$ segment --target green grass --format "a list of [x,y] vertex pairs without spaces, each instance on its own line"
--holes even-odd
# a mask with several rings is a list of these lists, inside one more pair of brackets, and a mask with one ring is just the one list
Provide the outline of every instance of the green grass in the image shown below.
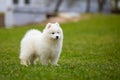
[[63,50],[60,57],[59,62],[60,66],[58,67],[49,65],[47,66],[42,66],[41,64],[33,65],[27,67],[20,65],[19,57],[20,41],[23,36],[28,29],[32,28],[36,28],[42,30],[44,26],[35,25],[27,26],[25,27],[8,29],[0,28],[0,80],[120,80],[120,15],[102,15],[98,14],[96,15],[88,15],[91,16],[87,19],[82,20],[77,22],[72,22],[64,24],[61,24],[62,27],[64,32],[64,41]]

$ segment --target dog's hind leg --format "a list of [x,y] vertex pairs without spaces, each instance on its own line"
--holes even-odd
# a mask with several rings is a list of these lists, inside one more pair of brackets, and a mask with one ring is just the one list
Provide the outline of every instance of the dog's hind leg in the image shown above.
[[21,59],[21,65],[29,66],[27,64],[27,61],[24,59]]
[[29,66],[27,64],[27,63],[29,59],[29,55],[24,54],[26,53],[21,53],[20,56],[20,61],[21,65]]
[[34,54],[32,54],[29,61],[29,64],[35,64],[36,55]]

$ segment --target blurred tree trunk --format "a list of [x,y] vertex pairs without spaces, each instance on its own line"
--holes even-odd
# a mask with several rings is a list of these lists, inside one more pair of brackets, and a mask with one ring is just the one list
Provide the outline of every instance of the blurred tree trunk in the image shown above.
[[99,7],[98,11],[101,12],[102,12],[105,1],[106,0],[98,0],[98,9]]
[[58,13],[59,9],[60,6],[63,0],[58,0],[58,1],[55,8],[54,12],[57,13]]
[[87,13],[90,12],[90,0],[86,0],[87,2],[86,1],[87,5],[86,10]]
[[59,12],[59,8],[62,2],[62,0],[58,0],[58,2],[57,2],[54,10],[51,14],[51,12],[46,14],[47,19],[48,18],[57,16],[58,10]]
[[115,0],[115,10],[118,10],[118,0]]

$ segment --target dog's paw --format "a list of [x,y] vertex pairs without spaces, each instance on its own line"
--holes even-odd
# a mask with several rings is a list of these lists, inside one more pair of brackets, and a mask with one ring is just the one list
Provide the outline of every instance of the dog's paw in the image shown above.
[[28,67],[28,65],[26,64],[21,63],[21,65]]
[[51,64],[55,66],[61,66],[58,64]]
[[23,65],[27,67],[28,67],[27,63],[25,62],[27,61],[21,60],[21,65]]

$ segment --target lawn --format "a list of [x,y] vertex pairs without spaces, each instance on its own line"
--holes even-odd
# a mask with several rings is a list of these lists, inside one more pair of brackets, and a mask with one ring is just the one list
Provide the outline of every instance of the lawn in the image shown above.
[[59,61],[60,66],[53,66],[49,65],[47,66],[43,66],[39,63],[36,65],[32,65],[28,67],[27,67],[20,65],[19,55],[20,43],[21,38],[22,38],[26,31],[32,28],[36,28],[41,30],[45,27],[38,25],[32,25],[24,27],[17,27],[10,29],[0,28],[0,80],[120,80],[120,15],[109,15],[111,14],[105,15],[96,14],[92,15],[88,15],[90,16],[86,19],[76,22],[72,22],[61,24],[62,28],[64,32],[64,43],[62,52]]

